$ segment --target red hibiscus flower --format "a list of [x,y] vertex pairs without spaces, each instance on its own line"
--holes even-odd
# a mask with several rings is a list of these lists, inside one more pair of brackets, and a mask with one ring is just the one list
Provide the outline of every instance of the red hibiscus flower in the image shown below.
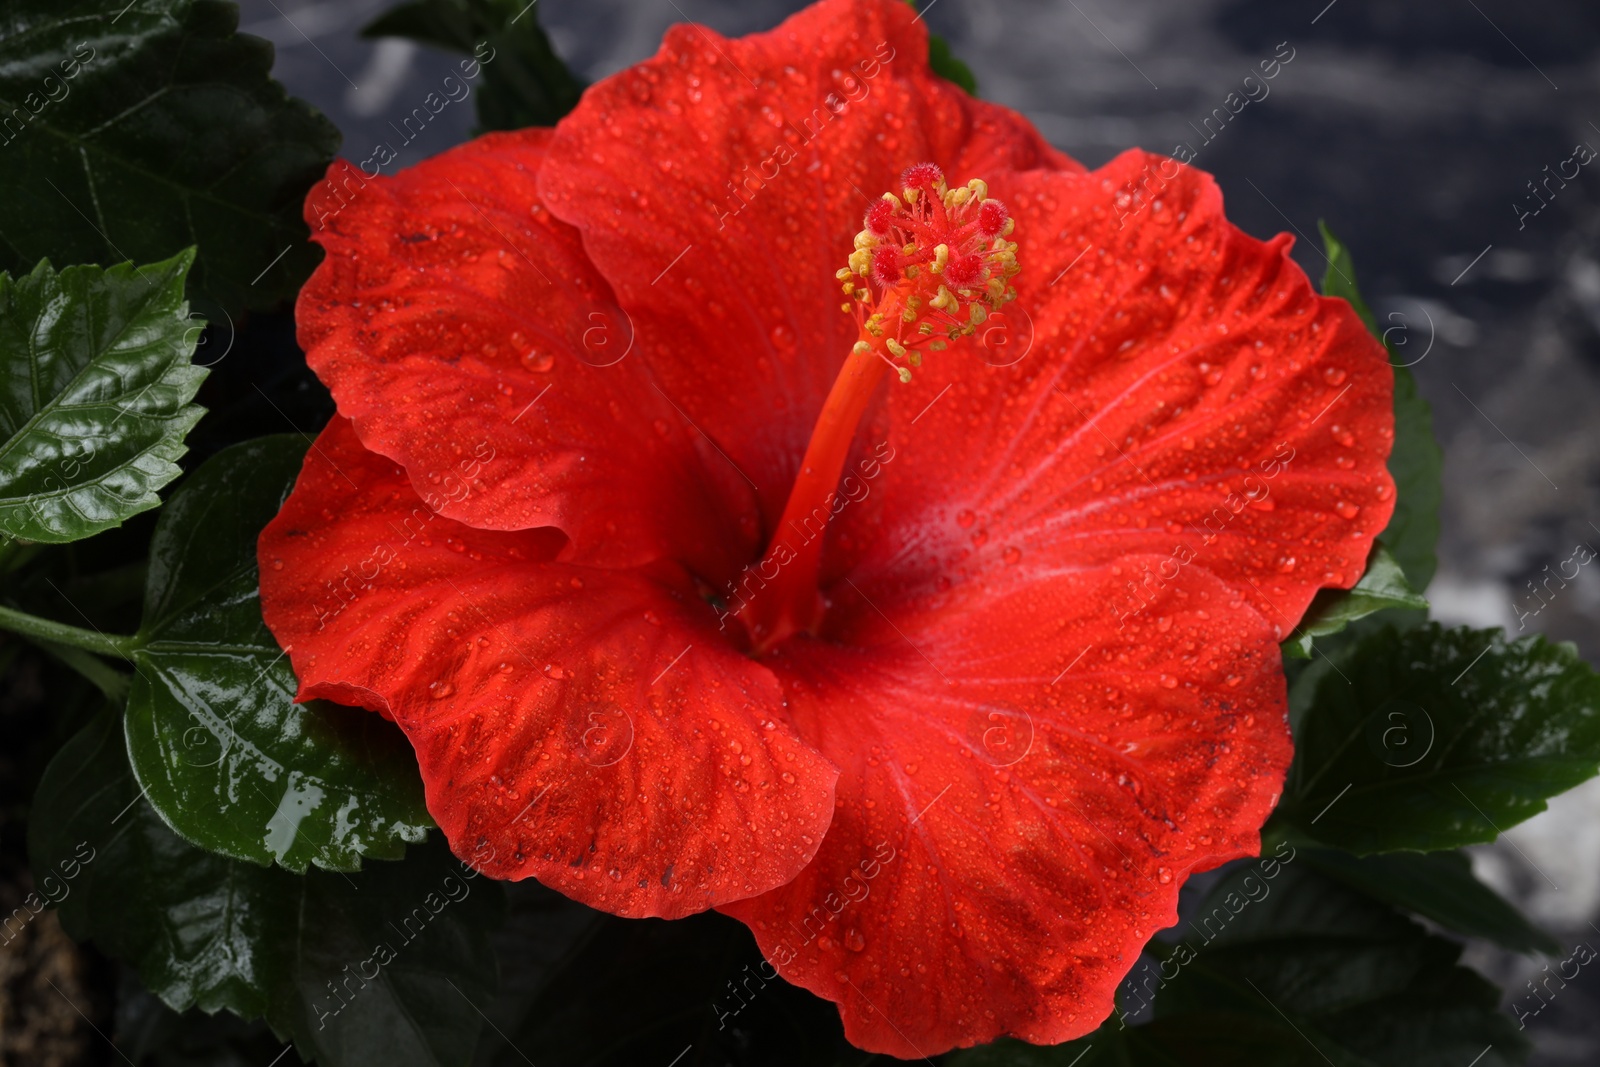
[[1391,510],[1391,371],[1347,304],[1317,297],[1280,238],[1262,244],[1227,223],[1215,183],[1192,168],[1135,150],[1091,173],[1047,145],[1016,113],[973,99],[929,72],[925,31],[896,0],[825,0],[768,33],[731,41],[694,26],[672,29],[656,57],[597,85],[556,129],[487,136],[385,180],[339,163],[306,207],[326,259],[299,299],[300,342],[339,406],[261,547],[263,611],[301,678],[301,698],[330,698],[390,716],[415,745],[431,811],[457,852],[497,878],[530,877],[616,915],[676,917],[714,907],[747,923],[777,974],[836,1002],[854,1044],[909,1058],[1009,1035],[1052,1044],[1093,1030],[1149,935],[1172,922],[1185,876],[1255,852],[1291,754],[1278,646],[1320,587],[1352,585]]

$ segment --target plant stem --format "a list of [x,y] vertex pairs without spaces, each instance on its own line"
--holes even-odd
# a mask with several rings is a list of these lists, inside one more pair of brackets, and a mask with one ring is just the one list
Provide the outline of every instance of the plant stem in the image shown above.
[[61,644],[88,651],[126,659],[139,644],[134,636],[109,635],[41,618],[0,605],[0,628],[25,637]]

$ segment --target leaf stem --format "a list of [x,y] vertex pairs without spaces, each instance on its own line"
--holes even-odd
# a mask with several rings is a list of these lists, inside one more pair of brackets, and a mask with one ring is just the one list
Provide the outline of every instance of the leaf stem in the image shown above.
[[115,669],[94,655],[79,649],[40,639],[31,639],[33,643],[91,682],[111,701],[118,702],[127,697],[131,676]]
[[109,635],[38,617],[0,605],[0,628],[25,637],[51,642],[105,655],[127,659],[138,644],[134,636]]

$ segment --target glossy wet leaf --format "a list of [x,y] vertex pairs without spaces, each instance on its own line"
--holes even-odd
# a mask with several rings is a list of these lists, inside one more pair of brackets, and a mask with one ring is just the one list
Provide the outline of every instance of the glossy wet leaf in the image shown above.
[[183,439],[205,411],[191,402],[207,372],[190,361],[202,324],[191,319],[184,295],[185,279],[193,259],[192,250],[148,266],[70,267],[58,272],[45,260],[17,279],[0,272],[0,450],[0,534],[39,542],[64,543],[97,534],[161,503],[158,491],[182,473],[176,461],[187,451]]
[[1486,939],[1512,951],[1556,955],[1562,950],[1559,942],[1529,921],[1516,907],[1474,877],[1469,859],[1461,852],[1397,852],[1358,857],[1337,850],[1301,848],[1299,858],[1322,873],[1372,897],[1431,920],[1456,933]]
[[1366,637],[1338,658],[1335,669],[1321,674],[1297,731],[1296,753],[1277,815],[1314,840],[1361,854],[1399,850],[1442,850],[1494,839],[1503,830],[1545,809],[1546,799],[1589,779],[1600,766],[1600,680],[1570,645],[1550,643],[1537,636],[1508,643],[1500,631],[1447,630],[1433,624],[1402,632],[1386,629]]
[[1371,332],[1386,345],[1394,372],[1395,439],[1388,466],[1396,484],[1396,509],[1378,541],[1394,555],[1413,590],[1425,590],[1437,567],[1435,549],[1440,529],[1439,511],[1442,498],[1442,453],[1435,438],[1430,405],[1418,394],[1415,380],[1408,366],[1422,357],[1410,353],[1409,323],[1397,322],[1382,329],[1358,290],[1352,255],[1324,223],[1318,223],[1330,264],[1322,281],[1322,293],[1348,300]]
[[497,983],[488,931],[500,920],[503,903],[500,887],[452,858],[439,840],[412,848],[402,863],[374,863],[355,875],[321,872],[298,875],[210,854],[178,838],[138,795],[115,714],[105,712],[64,746],[43,775],[28,832],[31,863],[41,876],[86,848],[93,857],[79,866],[59,910],[68,933],[137,968],[143,983],[174,1011],[228,1009],[247,1019],[264,1016],[281,1039],[292,1037],[301,1056],[328,1067],[465,1067],[484,1022],[474,1006],[489,1002]]
[[1299,658],[1308,658],[1312,653],[1313,639],[1343,631],[1351,622],[1387,609],[1427,609],[1428,601],[1411,588],[1402,569],[1388,550],[1380,543],[1374,546],[1365,571],[1355,586],[1348,590],[1325,589],[1318,593],[1291,639],[1282,645],[1286,654]]
[[[1303,851],[1283,863],[1273,879],[1262,879],[1260,869],[1241,868],[1222,880],[1160,946],[1161,962],[1142,958],[1123,985],[1124,1002],[1142,1020],[1129,1025],[1114,1016],[1087,1038],[1048,1049],[1011,1041],[951,1054],[947,1067],[1209,1067],[1238,1064],[1266,1067],[1467,1067],[1508,1067],[1525,1062],[1529,1045],[1509,1016],[1497,1009],[1501,993],[1480,975],[1456,964],[1461,946],[1432,935],[1385,904],[1310,869]],[[1140,1003],[1153,993],[1153,1013]]]
[[213,302],[235,317],[243,308],[266,308],[293,294],[318,260],[300,214],[306,191],[323,173],[339,144],[339,134],[325,118],[269,78],[273,46],[257,38],[235,34],[239,8],[222,0],[136,0],[127,6],[91,0],[18,0],[7,5],[0,45],[0,109],[8,118],[3,133],[7,192],[0,200],[0,267],[16,272],[47,256],[59,264],[157,260],[196,244],[200,249],[190,289],[210,315]]
[[1288,862],[1276,880],[1265,884],[1247,867],[1218,883],[1178,932],[1178,947],[1163,967],[1169,977],[1156,994],[1153,1021],[1146,1035],[1177,1063],[1333,1064],[1367,1067],[1461,1067],[1476,1060],[1477,1067],[1505,1067],[1525,1061],[1529,1045],[1509,1016],[1498,1010],[1499,990],[1473,971],[1456,965],[1461,946],[1431,934],[1384,904],[1316,873],[1303,863]]
[[430,827],[413,752],[393,724],[370,712],[323,703],[294,704],[296,681],[285,656],[262,621],[257,592],[256,536],[277,511],[299,471],[305,443],[300,437],[266,437],[231,447],[209,460],[177,490],[157,523],[126,723],[127,742],[135,772],[148,800],[185,839],[226,856],[303,871],[311,864],[337,870],[358,870],[362,857],[397,858]]
[[552,126],[573,108],[585,86],[555,53],[538,23],[536,7],[525,0],[415,0],[392,9],[362,29],[365,37],[403,37],[472,57],[481,67],[481,82],[474,87],[479,130],[508,130],[534,126]]

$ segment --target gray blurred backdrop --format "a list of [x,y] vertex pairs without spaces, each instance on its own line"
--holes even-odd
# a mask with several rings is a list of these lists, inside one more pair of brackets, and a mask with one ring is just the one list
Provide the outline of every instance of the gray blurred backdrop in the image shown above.
[[[1432,402],[1447,460],[1440,572],[1429,592],[1440,618],[1574,641],[1591,662],[1600,662],[1600,560],[1585,568],[1547,603],[1530,593],[1531,582],[1557,570],[1579,544],[1600,545],[1600,205],[1600,158],[1566,181],[1579,143],[1600,152],[1600,2],[1584,0],[934,0],[926,18],[975,72],[981,95],[1024,112],[1054,144],[1094,167],[1131,145],[1169,153],[1183,140],[1201,150],[1195,164],[1218,175],[1232,220],[1261,238],[1284,230],[1299,235],[1296,257],[1317,278],[1325,265],[1313,237],[1321,217],[1352,246],[1366,294]],[[399,40],[363,41],[356,35],[390,0],[243,0],[243,28],[277,44],[276,77],[329,115],[345,133],[345,154],[358,160],[453,67],[454,59]],[[1573,946],[1600,946],[1600,785],[1590,782],[1474,858],[1481,873]],[[558,51],[581,76],[593,81],[650,55],[669,23],[696,20],[729,36],[770,27],[802,4],[777,0],[538,0],[537,12]],[[1600,1063],[1600,977],[1585,971],[1527,1025],[1545,1065]],[[1278,77],[1203,147],[1198,127],[1264,58],[1293,53]],[[471,108],[447,108],[400,157],[404,166],[467,138]],[[1538,964],[1474,949],[1470,960],[1521,993]]]

